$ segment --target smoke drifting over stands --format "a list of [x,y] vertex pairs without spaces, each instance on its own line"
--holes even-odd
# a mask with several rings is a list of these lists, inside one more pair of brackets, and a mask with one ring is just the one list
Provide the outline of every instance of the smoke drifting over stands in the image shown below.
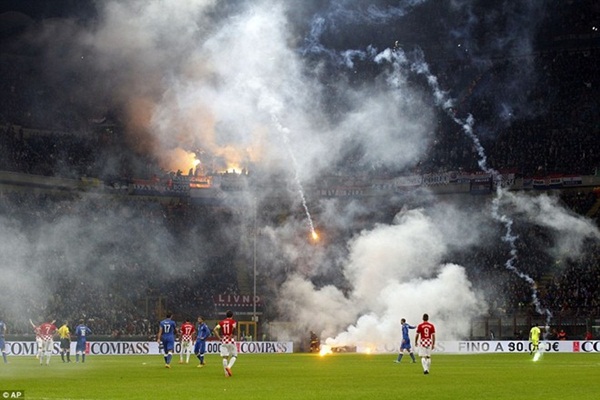
[[[436,105],[427,81],[414,68],[425,63],[452,103],[451,115],[461,119],[471,115],[489,164],[515,188],[502,201],[503,210],[514,219],[519,270],[535,280],[541,302],[557,318],[572,316],[588,318],[600,315],[597,214],[593,177],[599,164],[598,34],[600,7],[592,1],[571,1],[566,5],[544,0],[508,5],[490,1],[378,1],[365,5],[356,1],[308,1],[289,6],[276,1],[240,2],[197,0],[174,6],[164,1],[109,1],[101,3],[59,1],[39,9],[9,2],[0,15],[0,95],[1,247],[0,315],[15,333],[29,333],[28,320],[88,318],[96,333],[152,334],[164,305],[180,319],[201,314],[217,319],[216,295],[252,294],[253,266],[257,267],[261,331],[273,338],[299,338],[311,330],[341,345],[396,340],[400,317],[414,323],[427,311],[447,338],[467,337],[472,319],[518,313],[540,319],[532,307],[532,286],[504,267],[509,254],[502,227],[489,215],[494,183],[483,175],[482,195],[474,195],[480,160],[471,140],[446,112]],[[381,62],[385,53],[406,56],[406,63]],[[321,239],[310,240],[313,225]]]

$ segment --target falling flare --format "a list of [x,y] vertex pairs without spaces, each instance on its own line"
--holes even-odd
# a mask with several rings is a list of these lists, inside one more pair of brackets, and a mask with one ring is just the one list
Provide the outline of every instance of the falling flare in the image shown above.
[[281,124],[276,116],[272,114],[271,116],[272,120],[277,128],[279,132],[283,133],[283,140],[285,144],[287,152],[288,152],[293,163],[294,169],[294,176],[295,180],[301,199],[302,203],[308,222],[311,234],[315,241],[318,237],[318,236],[315,230],[311,215],[308,208],[304,191],[299,175],[299,167],[295,156],[291,149],[288,136],[289,130]]

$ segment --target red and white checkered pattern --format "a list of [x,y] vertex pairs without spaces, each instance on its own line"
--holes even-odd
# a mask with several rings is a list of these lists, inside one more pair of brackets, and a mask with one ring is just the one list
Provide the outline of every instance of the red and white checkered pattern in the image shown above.
[[224,344],[234,344],[235,342],[235,341],[234,337],[230,336],[224,336],[221,338],[221,342]]
[[432,342],[431,338],[424,338],[420,339],[420,346],[425,347],[430,347],[432,346]]
[[181,340],[184,341],[191,341],[194,333],[195,329],[194,325],[188,322],[184,322],[186,323],[183,323],[180,329],[181,329]]

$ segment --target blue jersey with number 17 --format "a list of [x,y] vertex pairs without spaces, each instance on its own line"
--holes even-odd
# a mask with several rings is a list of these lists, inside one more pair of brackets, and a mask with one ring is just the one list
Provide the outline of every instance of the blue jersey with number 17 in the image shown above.
[[162,330],[162,334],[161,339],[164,340],[175,339],[176,324],[173,320],[169,319],[164,320],[160,322],[160,327]]

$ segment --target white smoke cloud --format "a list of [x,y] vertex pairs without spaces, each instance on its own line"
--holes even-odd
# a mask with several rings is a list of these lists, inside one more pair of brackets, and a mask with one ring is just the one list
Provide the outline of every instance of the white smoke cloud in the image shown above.
[[518,193],[506,193],[505,201],[509,207],[514,207],[514,212],[520,214],[534,224],[547,228],[553,233],[554,245],[546,250],[558,260],[563,259],[577,259],[584,253],[586,240],[590,239],[596,241],[600,238],[600,232],[593,221],[566,209],[560,204],[558,198],[544,194],[532,196]]
[[[289,150],[297,157],[299,176],[303,181],[336,163],[349,143],[365,147],[363,162],[398,168],[411,164],[425,150],[432,131],[431,114],[420,94],[405,86],[401,91],[381,85],[350,88],[342,75],[334,88],[344,106],[340,118],[333,123],[325,111],[326,100],[318,66],[308,64],[296,47],[296,38],[290,28],[289,9],[280,2],[266,0],[225,8],[222,16],[215,1],[191,1],[174,5],[166,1],[151,2],[111,0],[98,4],[98,20],[89,26],[70,21],[50,21],[45,24],[46,30],[37,41],[45,47],[49,77],[60,76],[68,70],[85,77],[86,88],[67,88],[70,96],[76,96],[96,111],[117,106],[125,115],[129,134],[138,150],[150,152],[172,168],[172,152],[202,148],[222,157],[233,159],[239,164],[259,161],[265,165],[274,160],[289,159]],[[96,93],[92,99],[89,95],[89,89]]]
[[[441,220],[434,220],[422,209],[406,210],[397,216],[393,225],[378,225],[372,229],[363,231],[349,243],[348,258],[342,268],[350,286],[348,294],[330,286],[316,291],[310,284],[299,284],[300,279],[297,275],[283,286],[281,306],[285,315],[292,315],[302,329],[309,327],[327,337],[327,344],[338,346],[355,345],[362,343],[385,345],[397,339],[400,319],[404,318],[413,323],[418,323],[423,313],[429,313],[444,334],[444,338],[462,338],[469,334],[469,320],[487,311],[487,306],[481,295],[471,285],[462,266],[441,262],[448,249],[447,243],[450,237],[441,233],[450,228]],[[447,212],[449,222],[453,220],[453,212],[451,208]]]

